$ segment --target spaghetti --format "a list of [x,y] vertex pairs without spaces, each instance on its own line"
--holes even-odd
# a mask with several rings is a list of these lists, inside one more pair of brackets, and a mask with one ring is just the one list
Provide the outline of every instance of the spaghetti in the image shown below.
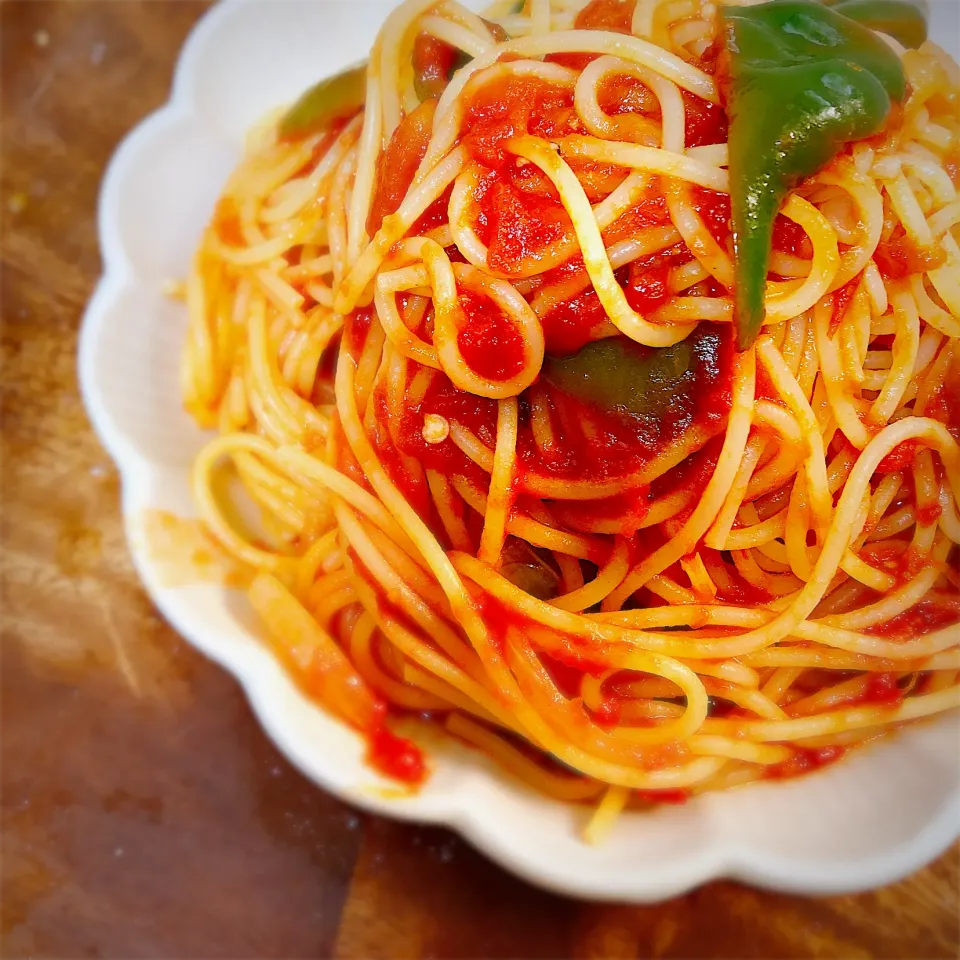
[[[804,773],[901,724],[960,706],[960,391],[960,70],[933,42],[908,51],[891,38],[906,79],[906,97],[880,134],[845,144],[831,161],[791,189],[772,228],[761,335],[745,350],[735,344],[737,261],[730,225],[731,174],[716,5],[702,0],[541,0],[496,4],[484,20],[452,0],[407,0],[387,20],[374,45],[364,79],[341,83],[361,96],[312,125],[308,108],[257,127],[205,233],[186,288],[190,322],[183,366],[184,403],[200,425],[219,432],[195,461],[194,486],[203,521],[225,548],[253,571],[249,595],[275,650],[306,692],[370,739],[370,761],[392,776],[416,784],[427,770],[418,748],[388,727],[391,711],[426,713],[549,796],[600,804],[589,835],[596,838],[628,802],[675,802],[706,790]],[[235,474],[262,515],[262,529],[251,533],[221,479]]]

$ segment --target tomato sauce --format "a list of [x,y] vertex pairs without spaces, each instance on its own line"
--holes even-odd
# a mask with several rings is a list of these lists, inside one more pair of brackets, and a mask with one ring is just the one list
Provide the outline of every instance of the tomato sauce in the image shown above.
[[728,118],[723,107],[705,100],[685,90],[681,91],[685,109],[685,142],[686,148],[726,142],[728,138]]
[[419,79],[423,89],[428,89],[432,93],[445,87],[457,60],[458,51],[450,45],[427,33],[421,33],[415,38],[412,56],[412,63],[415,76]]
[[658,804],[681,805],[686,803],[692,796],[692,791],[687,788],[680,788],[676,789],[670,789],[636,790],[635,795],[639,800],[650,803]]
[[913,548],[909,540],[898,538],[864,544],[860,552],[861,558],[872,565],[893,575],[897,583],[901,585],[912,579],[931,562],[928,555]]
[[602,727],[611,728],[618,726],[621,722],[622,716],[622,699],[616,696],[607,696],[602,701],[597,708],[588,711],[593,720]]
[[834,293],[832,312],[829,327],[829,336],[833,336],[843,320],[856,292],[862,278],[862,272],[843,285]]
[[891,280],[903,279],[913,274],[926,272],[942,266],[947,258],[945,252],[939,247],[920,248],[901,230],[899,234],[889,240],[880,242],[874,253],[873,257],[884,279]]
[[603,112],[609,116],[619,116],[627,114],[640,114],[659,121],[661,114],[659,99],[641,80],[631,76],[613,74],[602,80],[597,89],[597,102]]
[[541,651],[538,656],[542,664],[549,674],[560,693],[568,699],[574,699],[580,695],[582,680],[588,672],[570,663]]
[[[533,164],[520,164],[503,148],[508,139],[525,133],[554,139],[579,130],[570,90],[530,77],[505,77],[468,92],[461,142],[481,166],[481,181],[473,199],[476,233],[488,247],[490,268],[508,275],[543,258],[558,245],[572,239],[572,227],[551,183]],[[703,324],[697,332],[696,360],[666,417],[646,419],[595,408],[541,382],[554,421],[557,442],[550,458],[544,458],[533,440],[528,399],[520,397],[516,493],[524,494],[524,477],[532,471],[571,481],[608,480],[633,473],[694,425],[718,434],[729,411],[733,346],[729,331],[719,325]],[[437,414],[472,431],[489,449],[495,446],[497,403],[458,391],[444,375],[438,373],[420,403],[405,408],[396,430],[397,448],[385,433],[379,444],[389,470],[402,488],[429,510],[429,497],[406,477],[401,454],[413,458],[426,468],[469,477],[485,490],[487,476],[460,451],[449,437],[439,444],[426,444],[421,434],[425,415]],[[457,337],[463,358],[478,375],[493,380],[511,379],[523,368],[523,341],[498,308],[486,298],[461,292],[460,301],[468,317]],[[395,135],[378,176],[374,221],[396,209],[425,150],[433,108],[429,101],[403,121],[412,127]],[[552,309],[542,318],[548,352],[560,355],[578,350],[596,334],[607,318],[593,289],[589,289]],[[679,248],[644,259],[617,273],[634,308],[646,314],[666,301],[669,269],[690,255]],[[669,219],[662,195],[645,198],[604,232],[607,244]],[[590,525],[610,509],[628,509],[631,521],[639,524],[646,509],[646,491],[633,491],[629,504],[578,505],[569,509],[571,525]],[[729,201],[725,196],[702,191],[701,206],[717,235],[729,234]],[[701,128],[702,141],[723,133],[717,112],[692,98],[687,108]],[[343,340],[352,354],[359,355],[370,321],[369,314],[360,310],[349,319]],[[606,20],[631,17],[633,4],[604,1],[589,4],[581,16]],[[598,184],[621,174],[617,169],[595,165],[577,171],[587,181]],[[584,270],[581,259],[556,270],[558,280]],[[441,219],[445,197],[436,210]]]
[[344,325],[343,342],[352,358],[356,361],[361,354],[371,326],[374,310],[372,306],[354,310],[347,318]]
[[806,259],[813,258],[813,246],[807,234],[800,225],[779,213],[774,222],[772,244],[772,249]]
[[876,472],[882,474],[895,473],[912,466],[919,448],[918,442],[913,438],[902,442],[893,448],[877,465]]
[[629,264],[626,284],[624,288],[627,301],[633,309],[643,315],[653,311],[667,301],[671,295],[668,285],[669,273],[672,268],[690,260],[690,255],[684,243],[633,262]]
[[[448,219],[448,210],[453,187],[452,183],[437,199],[433,201],[416,221],[410,231],[410,235],[419,236],[445,224]],[[449,256],[453,250],[457,252],[450,259],[465,262],[458,248],[454,246],[447,251]]]
[[241,226],[239,214],[235,201],[230,196],[222,196],[215,207],[212,223],[215,232],[220,241],[227,246],[241,247],[246,243]]
[[575,21],[575,29],[585,30],[590,29],[630,34],[632,30],[632,20],[637,0],[591,0],[578,14]]
[[866,633],[891,639],[906,641],[960,623],[960,595],[940,593],[933,597],[927,597],[909,609],[884,622],[865,629]]
[[711,235],[721,247],[726,247],[727,241],[731,234],[730,215],[731,217],[730,199],[728,195],[720,193],[698,186],[693,186],[691,190],[694,206],[702,218],[707,229]]
[[717,436],[710,440],[701,450],[686,458],[675,467],[653,481],[650,491],[650,499],[655,500],[668,494],[686,491],[696,494],[701,493],[715,472],[723,444],[723,437]]
[[493,170],[501,170],[516,159],[503,148],[508,140],[527,134],[548,139],[557,139],[575,132],[584,132],[573,105],[573,91],[534,77],[506,76],[484,84],[468,95],[462,128],[462,141],[474,159]]
[[437,100],[427,100],[401,121],[378,162],[376,183],[367,222],[368,233],[372,236],[379,230],[385,216],[397,211],[411,184],[426,151],[432,131],[433,120]]
[[898,674],[885,672],[870,674],[865,691],[862,697],[856,703],[864,705],[872,705],[895,706],[901,703],[904,695],[902,690],[898,685]]
[[926,410],[926,415],[938,420],[945,425],[947,429],[956,440],[960,443],[960,351],[955,351],[954,358],[943,381],[931,399]]
[[459,296],[460,305],[466,315],[466,320],[458,335],[458,346],[465,361],[478,375],[489,380],[500,381],[508,380],[518,375],[523,368],[523,340],[521,335],[507,319],[497,305],[487,298],[462,291]]
[[[412,475],[402,456],[403,450],[396,447],[385,425],[392,415],[384,395],[378,390],[372,397],[372,401],[375,405],[377,421],[380,426],[371,440],[378,457],[391,480],[428,525],[436,533],[443,528],[435,522],[432,500],[423,475]],[[418,429],[422,430],[422,419]]]
[[751,583],[742,577],[738,570],[733,565],[727,565],[726,569],[729,579],[729,583],[717,583],[717,600],[722,603],[749,606],[766,604],[774,599],[774,595],[766,590]]
[[420,403],[406,405],[398,431],[398,444],[400,451],[414,458],[427,469],[432,469],[445,474],[465,476],[485,490],[488,482],[487,475],[458,448],[448,436],[442,443],[429,444],[423,439],[422,430],[425,417],[430,414],[439,415],[468,429],[490,448],[494,447],[496,438],[497,402],[458,390],[443,374],[437,373]]
[[367,761],[372,767],[388,777],[410,785],[421,785],[426,779],[427,770],[423,754],[419,747],[409,739],[399,737],[384,726],[369,735]]
[[555,513],[564,526],[577,531],[590,532],[602,521],[615,521],[619,529],[619,534],[632,537],[649,513],[649,487],[641,486],[616,495],[598,500],[576,501],[568,501],[554,506]]
[[838,761],[847,752],[843,746],[828,746],[817,748],[797,748],[796,753],[789,759],[781,763],[768,766],[765,770],[765,777],[772,779],[789,779],[800,776]]
[[573,226],[565,209],[559,201],[522,192],[510,183],[498,180],[478,195],[480,206],[477,219],[476,232],[488,247],[487,263],[491,270],[510,275],[543,259],[553,247],[573,238]]
[[[633,13],[637,0],[591,0],[578,14],[574,23],[574,28],[580,30],[594,29],[627,34],[631,33]],[[547,55],[546,61],[560,64],[576,70],[581,70],[598,57],[594,54],[578,53],[557,53]]]
[[645,198],[625,212],[615,221],[604,230],[602,235],[605,245],[609,246],[617,242],[632,238],[637,232],[646,227],[660,225],[670,222],[670,217],[663,194],[659,194]]
[[609,319],[595,291],[591,288],[576,296],[561,302],[546,313],[542,319],[542,325],[547,353],[554,356],[563,356],[575,353],[585,345],[593,340],[595,331]]

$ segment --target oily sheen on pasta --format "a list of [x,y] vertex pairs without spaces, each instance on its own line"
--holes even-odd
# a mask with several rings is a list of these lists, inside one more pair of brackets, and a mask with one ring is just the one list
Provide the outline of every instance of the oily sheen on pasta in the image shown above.
[[[700,0],[538,0],[495,4],[483,19],[452,0],[407,0],[384,23],[366,64],[321,84],[256,128],[206,230],[185,290],[191,323],[183,361],[183,401],[200,425],[218,431],[194,464],[194,492],[207,529],[249,572],[249,598],[275,651],[305,691],[368,738],[371,763],[412,786],[429,774],[430,758],[390,728],[399,714],[426,715],[550,796],[598,803],[588,834],[596,839],[627,803],[678,802],[703,791],[807,772],[902,724],[960,706],[960,446],[960,70],[936,44],[885,25],[885,35],[809,0],[724,7]],[[768,71],[777,43],[812,77],[765,128],[749,107],[789,75]],[[845,66],[868,107],[804,114],[803,95]],[[798,36],[797,23],[835,32],[830,59]],[[246,524],[232,477],[260,511]]]

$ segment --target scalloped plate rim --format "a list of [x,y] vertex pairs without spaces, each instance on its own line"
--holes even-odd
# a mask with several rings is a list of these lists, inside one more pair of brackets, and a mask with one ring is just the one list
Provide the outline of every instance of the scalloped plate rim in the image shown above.
[[[259,681],[242,662],[225,655],[189,617],[175,591],[161,585],[147,557],[136,547],[135,516],[130,507],[155,472],[152,464],[119,429],[102,394],[95,373],[95,355],[101,330],[112,305],[127,291],[137,287],[137,277],[124,248],[113,211],[120,198],[120,186],[126,170],[134,163],[140,143],[161,134],[165,126],[197,116],[192,88],[194,63],[204,44],[235,11],[257,0],[224,0],[198,20],[180,51],[169,100],[134,127],[120,143],[107,165],[98,202],[98,230],[104,270],[84,313],[79,339],[78,362],[81,393],[96,434],[116,464],[121,477],[124,524],[134,564],[148,594],[174,628],[197,649],[232,674],[241,685],[259,721],[274,743],[304,775],[362,809],[400,819],[451,827],[503,867],[546,889],[594,900],[620,899],[640,903],[667,899],[713,879],[730,878],[782,891],[811,894],[839,894],[867,889],[897,880],[935,858],[960,835],[960,782],[943,801],[935,818],[910,840],[852,864],[826,860],[815,864],[768,853],[749,846],[735,846],[723,834],[714,834],[696,856],[652,870],[599,878],[560,873],[548,852],[537,858],[507,847],[504,832],[470,802],[470,791],[432,797],[427,810],[416,795],[403,800],[387,799],[339,782],[330,766],[324,767],[292,745],[270,698],[268,684]],[[495,785],[502,779],[485,772],[478,763],[475,773]],[[299,696],[288,679],[282,677],[291,695]]]

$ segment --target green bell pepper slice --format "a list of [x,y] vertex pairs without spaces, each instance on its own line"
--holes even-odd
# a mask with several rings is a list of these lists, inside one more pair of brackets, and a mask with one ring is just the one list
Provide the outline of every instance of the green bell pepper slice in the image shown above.
[[350,116],[364,105],[366,90],[367,64],[365,63],[322,80],[307,90],[289,109],[278,124],[278,136],[284,140],[299,139],[321,130],[337,120]]
[[828,6],[836,12],[892,37],[906,47],[911,48],[919,47],[927,38],[927,23],[922,8],[908,0],[827,0]]
[[646,418],[662,418],[694,366],[694,344],[691,338],[665,348],[648,348],[635,344],[624,337],[612,337],[589,343],[573,354],[565,357],[546,357],[541,374],[547,382],[573,397],[593,404],[606,411],[616,411]]
[[[907,82],[898,55],[865,25],[813,0],[773,0],[751,7],[722,7],[720,13],[725,45],[719,70],[730,119],[729,148],[731,210],[736,266],[735,311],[738,349],[747,349],[757,337],[764,319],[764,296],[775,217],[788,192],[829,163],[846,144],[880,133],[888,121],[893,103],[903,101]],[[868,0],[845,0],[863,6]]]

